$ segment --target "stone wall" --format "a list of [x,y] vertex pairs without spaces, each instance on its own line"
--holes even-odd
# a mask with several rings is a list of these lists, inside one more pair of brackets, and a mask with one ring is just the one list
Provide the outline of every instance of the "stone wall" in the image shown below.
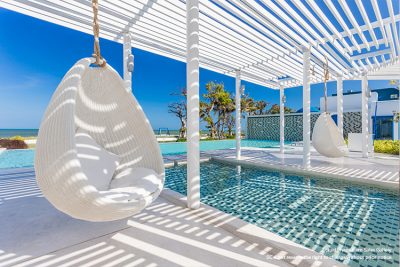
[[[247,119],[247,138],[249,139],[270,140],[279,141],[279,123],[280,119],[279,114],[275,115],[269,115],[249,116]],[[302,141],[303,118],[302,113],[297,113],[293,114],[285,114],[285,140],[290,141]],[[361,112],[347,112],[343,114],[344,120],[344,125],[343,129],[345,137],[347,137],[348,133],[357,133],[361,132]],[[313,129],[315,123],[320,113],[311,113],[311,129]]]

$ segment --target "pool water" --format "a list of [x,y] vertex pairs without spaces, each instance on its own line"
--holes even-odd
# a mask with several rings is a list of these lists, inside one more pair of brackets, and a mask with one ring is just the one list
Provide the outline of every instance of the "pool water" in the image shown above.
[[[34,156],[35,150],[31,149],[25,150],[7,150],[3,152],[0,152],[0,168],[11,168],[32,167],[34,164]],[[235,140],[220,140],[216,141],[204,141],[200,142],[200,150],[205,151],[234,148],[235,146]],[[183,154],[186,153],[186,142],[174,142],[172,143],[160,143],[160,147],[163,155]],[[279,147],[279,142],[274,141],[258,140],[242,140],[242,147],[251,147],[264,148]]]
[[[236,142],[233,138],[229,140],[203,141],[200,142],[200,151],[207,151],[214,150],[236,148]],[[160,147],[163,155],[180,154],[186,153],[186,142],[173,142],[171,143],[160,143]],[[247,147],[266,148],[279,147],[279,141],[259,140],[255,140],[245,139],[241,141],[241,147]]]
[[10,150],[0,151],[0,169],[5,168],[17,168],[28,167],[32,167],[34,162],[34,150],[32,149],[18,149],[16,150]]
[[[212,162],[201,164],[201,196],[202,202],[230,214],[319,252],[351,266],[399,266],[399,215],[399,194],[395,191],[389,191],[371,186],[359,185],[338,180],[330,179],[309,178],[281,173],[239,166],[228,165]],[[186,196],[186,165],[166,169],[166,182],[165,186]]]

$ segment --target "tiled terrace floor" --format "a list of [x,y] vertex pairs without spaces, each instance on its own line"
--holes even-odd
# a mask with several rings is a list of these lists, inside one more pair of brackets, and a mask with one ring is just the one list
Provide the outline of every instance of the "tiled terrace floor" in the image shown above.
[[[0,262],[0,266],[157,266],[312,266],[336,266],[340,264],[329,259],[315,260],[287,259],[295,255],[319,255],[294,243],[207,206],[203,206],[197,210],[190,210],[185,207],[183,200],[172,191],[167,190],[149,207],[141,213],[129,219],[115,222],[93,223],[76,220],[56,210],[42,196],[36,184],[34,170],[30,169],[17,169],[0,172]],[[285,260],[276,260],[272,256],[283,257],[287,256]]]

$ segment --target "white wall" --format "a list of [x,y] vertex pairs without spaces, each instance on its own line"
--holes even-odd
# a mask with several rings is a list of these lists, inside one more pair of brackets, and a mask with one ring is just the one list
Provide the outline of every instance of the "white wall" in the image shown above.
[[[343,112],[361,111],[361,94],[360,93],[356,94],[343,95]],[[333,113],[337,112],[337,96],[328,96],[327,100],[327,104],[328,112]],[[396,104],[390,103],[388,107],[387,104],[383,104],[383,102],[391,102],[393,101],[381,101],[378,105],[378,113],[381,108],[382,112],[376,115],[393,115],[392,109],[389,113],[384,113],[390,109]],[[370,100],[371,106],[371,111],[375,112],[375,103],[378,98],[378,94],[372,91]],[[320,103],[321,111],[324,111],[324,97],[320,97]],[[395,103],[398,103],[397,99]]]
[[[393,115],[393,112],[399,112],[400,110],[399,100],[390,100],[386,101],[383,101],[377,102],[377,116],[384,116]],[[373,112],[375,112],[375,103],[373,103],[372,106]]]

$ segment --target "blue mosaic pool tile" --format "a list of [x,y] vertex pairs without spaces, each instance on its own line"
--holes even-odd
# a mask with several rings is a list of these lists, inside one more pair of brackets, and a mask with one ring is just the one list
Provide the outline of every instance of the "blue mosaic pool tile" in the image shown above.
[[[360,185],[332,179],[321,179],[291,175],[281,173],[242,167],[240,173],[236,166],[226,165],[212,162],[201,164],[201,194],[202,202],[298,243],[352,266],[399,266],[399,196],[397,192],[384,190],[371,186]],[[167,169],[166,176],[166,187],[186,195],[186,166],[179,166]],[[360,260],[354,256],[361,256]]]

